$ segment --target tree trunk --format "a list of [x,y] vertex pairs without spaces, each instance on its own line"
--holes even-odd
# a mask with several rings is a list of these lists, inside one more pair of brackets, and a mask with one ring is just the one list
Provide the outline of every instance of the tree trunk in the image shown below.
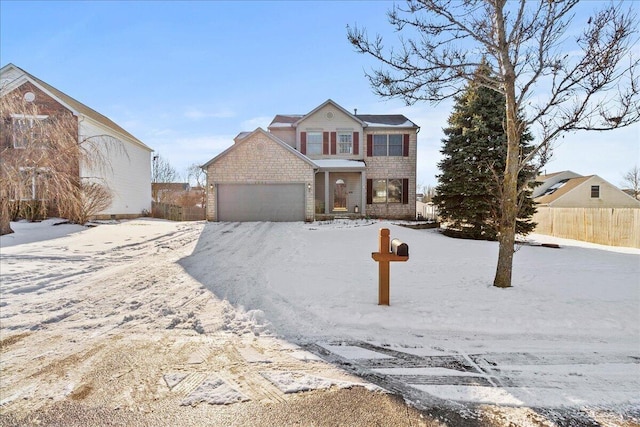
[[512,271],[515,242],[515,236],[517,212],[517,150],[516,153],[515,174],[510,167],[510,161],[509,151],[513,151],[509,147],[507,151],[507,164],[503,184],[501,206],[501,215],[499,227],[499,250],[497,267],[493,285],[497,287],[504,288],[511,287],[512,279]]
[[518,179],[519,169],[520,127],[517,115],[514,86],[507,90],[506,102],[507,118],[507,149],[505,170],[502,184],[500,221],[499,226],[499,252],[494,286],[504,288],[511,287],[512,277],[512,267],[515,243],[516,223],[518,212]]
[[519,162],[520,138],[522,130],[519,122],[515,86],[516,74],[509,55],[509,50],[504,23],[503,7],[505,6],[505,0],[496,2],[496,20],[500,52],[500,59],[502,71],[504,78],[504,86],[506,102],[506,119],[507,149],[505,171],[502,184],[500,221],[499,226],[499,251],[497,267],[493,285],[502,288],[511,287],[514,249],[515,245],[516,222],[518,211],[517,189],[518,184]]
[[0,199],[0,235],[10,234],[14,232],[11,228],[10,223],[8,200],[3,196],[1,201]]

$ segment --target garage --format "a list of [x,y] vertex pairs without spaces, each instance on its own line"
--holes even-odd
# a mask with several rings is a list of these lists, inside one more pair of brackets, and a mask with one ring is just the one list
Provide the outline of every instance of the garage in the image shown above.
[[305,221],[305,185],[300,183],[276,183],[274,184],[217,184],[217,217],[219,221],[241,222],[256,221],[271,221],[278,222]]

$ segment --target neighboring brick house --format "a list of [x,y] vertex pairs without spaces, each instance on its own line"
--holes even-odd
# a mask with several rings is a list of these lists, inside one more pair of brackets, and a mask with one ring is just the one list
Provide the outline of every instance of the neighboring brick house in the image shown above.
[[215,221],[307,221],[338,216],[366,216],[400,219],[414,219],[416,214],[416,155],[418,126],[402,115],[368,115],[352,114],[332,100],[328,100],[309,113],[302,115],[276,115],[266,131],[259,128],[252,132],[243,132],[236,137],[234,145],[202,166],[207,173],[207,219]]
[[[100,183],[110,190],[112,195],[111,206],[95,215],[99,218],[121,218],[138,217],[145,211],[151,211],[151,149],[124,129],[111,120],[27,72],[12,64],[8,64],[0,69],[0,85],[2,97],[16,93],[26,101],[37,107],[38,117],[15,114],[2,118],[5,126],[28,126],[31,120],[45,120],[49,117],[71,113],[73,118],[73,137],[77,139],[79,144],[86,144],[90,140],[96,150],[100,150],[107,161],[106,167],[99,167],[86,164],[76,164],[68,166],[77,169],[78,179],[89,179]],[[20,141],[16,141],[15,132],[5,132],[6,138],[1,142],[4,155],[20,155]],[[47,198],[44,189],[46,183],[34,180],[27,193],[19,196],[24,199]],[[51,150],[55,154],[55,146]],[[51,141],[42,141],[47,144]]]

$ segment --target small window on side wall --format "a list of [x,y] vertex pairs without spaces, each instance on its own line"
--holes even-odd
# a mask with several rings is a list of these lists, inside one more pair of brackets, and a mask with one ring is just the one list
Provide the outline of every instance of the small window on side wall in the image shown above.
[[591,198],[600,198],[600,186],[598,185],[592,185],[591,188]]

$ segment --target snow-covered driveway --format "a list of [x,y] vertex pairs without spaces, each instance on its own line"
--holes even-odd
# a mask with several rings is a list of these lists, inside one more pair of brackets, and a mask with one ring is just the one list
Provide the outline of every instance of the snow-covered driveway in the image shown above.
[[[281,401],[293,391],[363,383],[352,374],[402,395],[414,405],[454,424],[491,417],[496,424],[537,425],[553,420],[572,418],[576,425],[640,420],[640,250],[601,248],[563,240],[561,250],[524,245],[515,256],[514,287],[503,291],[490,287],[497,250],[496,243],[449,239],[431,230],[414,230],[384,222],[352,221],[325,223],[175,223],[138,219],[118,224],[107,224],[57,239],[10,246],[4,235],[1,257],[0,345],[2,374],[0,401],[3,411],[30,412],[52,402],[70,400],[111,407],[155,412],[200,402]],[[385,227],[410,245],[410,261],[391,265],[391,307],[377,305],[377,267],[370,254],[377,250],[378,228]],[[334,364],[322,363],[316,355]]]

